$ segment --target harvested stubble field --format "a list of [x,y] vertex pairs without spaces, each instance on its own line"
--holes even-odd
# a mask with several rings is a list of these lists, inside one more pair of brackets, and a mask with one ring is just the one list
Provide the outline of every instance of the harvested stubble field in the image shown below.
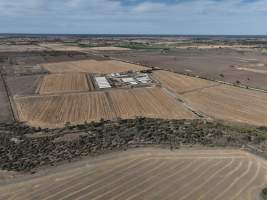
[[35,177],[30,177],[22,182],[15,182],[0,188],[0,199],[11,199],[22,200],[35,199],[49,200],[60,199],[75,199],[79,200],[86,199],[126,199],[130,200],[149,199],[166,199],[193,200],[197,199],[210,200],[229,200],[233,199],[238,200],[252,200],[259,199],[261,191],[267,183],[266,175],[267,171],[266,161],[258,158],[251,154],[239,150],[205,149],[183,149],[173,152],[168,150],[147,148],[145,149],[131,150],[114,154],[104,155],[95,159],[87,160],[64,166],[48,171],[43,175]]
[[158,71],[153,72],[155,78],[162,82],[162,86],[175,93],[188,105],[194,110],[213,118],[228,121],[261,126],[267,124],[267,93],[246,89],[223,84],[217,83],[188,76],[181,75],[170,72]]
[[147,68],[137,65],[123,62],[114,60],[105,60],[101,61],[93,60],[80,60],[82,61],[63,62],[42,64],[43,67],[52,73],[58,73],[75,72],[96,73],[105,73],[122,72],[131,70],[136,71],[142,70]]
[[159,70],[161,71],[154,71],[153,73],[153,77],[162,83],[163,86],[170,90],[179,94],[186,92],[192,91],[207,87],[211,87],[215,85],[218,85],[218,83],[210,81],[192,77],[188,76],[186,76],[171,72],[167,71]]
[[62,126],[66,123],[64,122],[82,123],[86,121],[99,121],[101,118],[106,119],[112,119],[116,117],[110,105],[110,103],[105,93],[103,92],[94,92],[90,93],[72,94],[57,95],[37,96],[29,97],[15,98],[16,103],[20,121],[24,121],[28,122],[31,126],[44,126],[51,127]]
[[114,119],[118,117],[125,118],[133,118],[138,116],[173,119],[192,119],[196,117],[194,114],[185,108],[173,98],[168,96],[159,88],[139,88],[141,89],[119,90],[112,90],[105,92],[98,92],[82,93],[58,95],[39,96],[15,98],[15,100],[17,107],[20,121],[25,121],[34,126],[39,126],[52,127],[63,126],[66,122],[77,123],[82,123],[85,121],[98,121],[101,119]]
[[[92,84],[88,85],[89,79],[87,81],[87,77],[86,74],[82,73],[65,73],[63,74],[54,74],[46,75],[43,80],[40,89],[39,93],[42,94],[62,93],[63,92],[78,92],[94,90],[91,88]],[[89,86],[90,85],[90,89]]]
[[113,90],[108,93],[111,98],[112,104],[118,117],[125,118],[133,118],[139,116],[155,118],[176,119],[192,119],[196,117],[193,113],[188,110],[180,103],[173,98],[167,95],[159,88],[149,88],[145,89],[141,88],[140,89],[124,90]]
[[266,126],[267,122],[267,94],[262,92],[254,91],[236,87],[225,85],[221,85],[210,88],[205,88],[197,91],[184,94],[183,98],[188,104],[192,105],[195,109],[199,110],[212,117],[223,120],[249,124],[262,126]]

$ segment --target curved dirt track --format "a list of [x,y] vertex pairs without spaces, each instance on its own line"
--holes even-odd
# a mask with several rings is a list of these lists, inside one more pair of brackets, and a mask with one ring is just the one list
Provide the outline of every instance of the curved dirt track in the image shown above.
[[263,160],[251,154],[238,150],[232,150],[208,149],[204,150],[190,149],[178,150],[173,152],[165,149],[156,149],[148,148],[144,149],[130,150],[126,152],[113,153],[88,160],[70,164],[47,170],[43,175],[39,175],[35,177],[28,177],[26,181],[13,183],[14,181],[8,185],[0,185],[0,199],[28,200],[33,199],[51,200],[72,199],[78,200],[81,199],[93,200],[102,199],[127,199],[131,200],[148,199],[168,199],[191,200],[201,199],[214,200],[229,200],[233,199],[252,200],[259,199],[260,190],[267,185],[267,163]]

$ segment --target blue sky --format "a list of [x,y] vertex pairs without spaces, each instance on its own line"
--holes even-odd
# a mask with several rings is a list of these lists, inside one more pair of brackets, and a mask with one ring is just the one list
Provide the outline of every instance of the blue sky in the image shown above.
[[259,34],[263,34],[267,35],[267,0],[0,0],[0,33],[60,33],[95,34],[100,33],[111,34],[115,33],[120,34]]

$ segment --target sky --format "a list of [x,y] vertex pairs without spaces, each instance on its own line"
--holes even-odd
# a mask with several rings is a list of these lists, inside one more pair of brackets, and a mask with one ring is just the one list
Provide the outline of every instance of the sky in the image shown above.
[[267,0],[0,0],[0,33],[43,33],[62,34],[66,33],[75,34],[199,34],[222,35],[267,35]]

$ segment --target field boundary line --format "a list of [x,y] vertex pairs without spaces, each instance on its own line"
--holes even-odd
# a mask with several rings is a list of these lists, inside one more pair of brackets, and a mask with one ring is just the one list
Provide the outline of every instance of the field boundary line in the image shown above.
[[190,90],[182,92],[178,92],[178,94],[183,95],[189,93],[195,92],[207,89],[215,87],[222,85],[223,84],[219,83],[217,84],[216,84],[208,86],[197,88]]
[[174,98],[175,98],[176,101],[180,103],[188,110],[198,117],[201,118],[211,118],[205,115],[205,114],[195,110],[189,105],[180,97],[179,96],[168,89],[164,87],[161,87],[163,92],[167,93],[165,94]]

